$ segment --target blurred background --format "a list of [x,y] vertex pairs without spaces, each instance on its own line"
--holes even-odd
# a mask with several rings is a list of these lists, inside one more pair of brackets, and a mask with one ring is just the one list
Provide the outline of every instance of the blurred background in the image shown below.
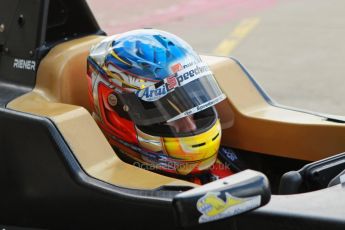
[[280,104],[328,114],[345,115],[345,63],[345,14],[345,1],[341,0],[214,0],[177,0],[173,1],[151,0],[87,0],[101,27],[109,35],[139,28],[154,28],[166,30],[179,36],[193,46],[195,50],[201,54],[205,54],[225,56],[233,56],[246,66],[251,74],[274,100]]

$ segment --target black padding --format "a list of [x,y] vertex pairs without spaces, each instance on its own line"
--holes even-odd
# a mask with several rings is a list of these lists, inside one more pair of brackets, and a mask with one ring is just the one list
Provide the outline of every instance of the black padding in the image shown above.
[[335,181],[332,182],[332,184],[336,182],[336,176],[344,170],[345,166],[345,153],[341,153],[336,155],[310,163],[306,165],[302,168],[296,172],[292,171],[285,174],[281,179],[280,185],[279,194],[294,194],[308,192],[323,189],[328,187],[331,181],[335,177]]
[[4,31],[0,33],[0,43],[1,47],[0,54],[0,107],[4,107],[10,101],[16,97],[21,95],[29,91],[34,87],[37,68],[39,64],[38,54],[36,53],[38,47],[42,46],[44,40],[43,35],[45,31],[43,26],[44,10],[49,2],[41,0],[28,0],[24,1],[16,0],[1,0],[0,15],[0,24],[4,26]]
[[343,183],[345,182],[340,179],[343,177],[345,177],[345,170],[343,171],[336,176],[329,182],[328,187],[331,187],[337,185],[341,183]]
[[299,172],[295,171],[291,171],[284,174],[281,179],[279,187],[279,194],[283,195],[284,194],[295,194],[299,192],[301,184],[303,183],[303,179]]
[[32,90],[35,85],[37,71],[42,58],[55,46],[66,41],[88,35],[95,34],[105,34],[100,29],[85,0],[75,0],[71,1],[67,0],[0,0],[0,24],[3,28],[0,32],[0,107],[5,107],[10,101],[19,96]]

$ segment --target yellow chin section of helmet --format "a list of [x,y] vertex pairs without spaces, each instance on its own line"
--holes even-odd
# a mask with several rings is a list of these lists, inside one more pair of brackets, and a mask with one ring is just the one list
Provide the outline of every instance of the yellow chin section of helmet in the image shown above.
[[221,133],[221,127],[218,119],[213,126],[208,130],[204,132],[197,135],[186,137],[163,137],[163,148],[166,154],[173,158],[182,162],[184,161],[187,163],[180,165],[182,166],[176,169],[178,174],[186,175],[190,173],[197,172],[205,170],[209,168],[213,165],[217,158],[217,153],[220,145]]

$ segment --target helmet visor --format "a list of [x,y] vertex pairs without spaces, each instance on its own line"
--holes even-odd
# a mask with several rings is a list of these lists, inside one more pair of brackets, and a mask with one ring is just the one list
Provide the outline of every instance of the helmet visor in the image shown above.
[[[124,104],[128,106],[128,111],[129,115],[136,125],[150,125],[165,122],[171,122],[193,114],[208,108],[218,103],[227,97],[222,92],[213,76],[211,71],[207,70],[196,78],[192,79],[186,75],[178,75],[170,77],[152,86],[143,89],[134,93],[126,93],[119,95]],[[183,76],[182,81],[180,76]]]

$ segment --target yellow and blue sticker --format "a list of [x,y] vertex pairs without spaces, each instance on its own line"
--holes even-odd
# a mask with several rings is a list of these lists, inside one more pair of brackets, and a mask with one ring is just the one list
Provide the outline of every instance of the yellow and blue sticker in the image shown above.
[[261,200],[261,196],[256,196],[241,198],[233,196],[227,192],[225,192],[225,200],[220,198],[221,192],[209,192],[197,201],[197,207],[198,211],[203,214],[199,218],[199,223],[204,223],[221,219],[237,215],[244,212],[251,210],[260,206]]

